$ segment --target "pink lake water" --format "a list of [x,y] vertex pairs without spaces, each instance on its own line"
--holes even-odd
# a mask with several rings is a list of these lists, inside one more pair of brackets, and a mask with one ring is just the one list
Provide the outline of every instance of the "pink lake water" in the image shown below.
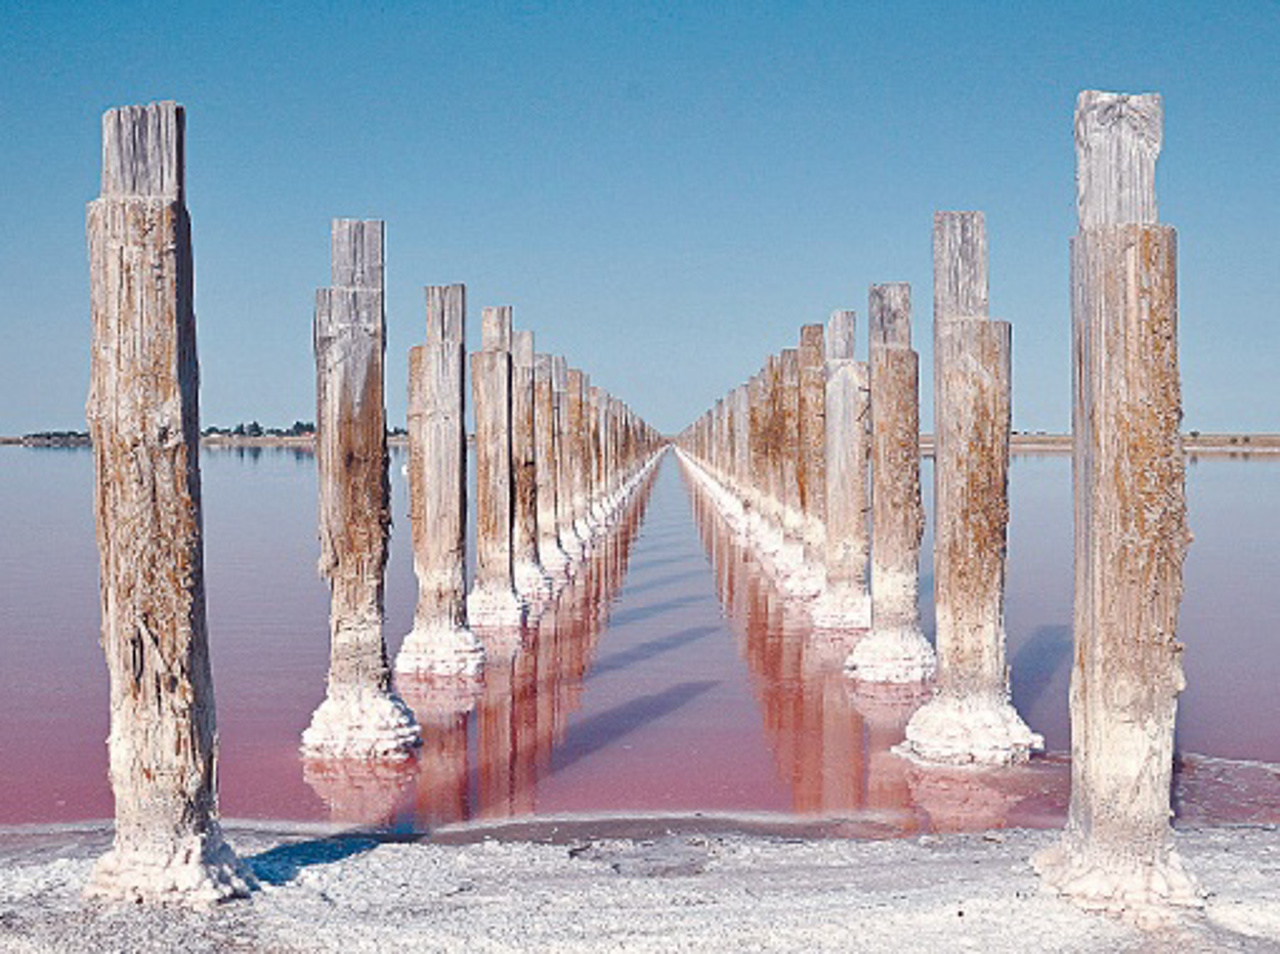
[[[401,686],[423,725],[423,749],[404,765],[304,764],[296,752],[300,733],[325,692],[328,590],[315,573],[315,460],[292,450],[210,450],[203,453],[208,613],[221,745],[220,804],[226,817],[335,821],[419,829],[455,821],[592,813],[729,812],[848,819],[855,835],[1059,823],[1066,803],[1071,591],[1070,458],[1017,456],[1012,467],[1007,619],[1014,703],[1033,729],[1044,734],[1050,754],[1021,769],[992,773],[918,771],[889,752],[919,699],[857,695],[840,670],[849,642],[814,639],[802,613],[786,602],[669,454],[611,534],[549,609],[517,637],[494,642],[484,683],[468,694],[427,686]],[[107,682],[98,634],[97,562],[91,505],[92,461],[88,451],[2,448],[0,465],[0,824],[105,818],[113,812],[106,776]],[[1174,803],[1185,818],[1280,821],[1280,777],[1270,765],[1235,765],[1191,756],[1280,764],[1280,591],[1280,460],[1203,459],[1188,465],[1188,491],[1193,531],[1180,629],[1189,684],[1179,709],[1177,748],[1184,756]],[[386,591],[386,636],[393,654],[410,626],[415,595],[399,454],[392,465],[394,527]],[[922,617],[932,638],[930,537],[922,549]]]

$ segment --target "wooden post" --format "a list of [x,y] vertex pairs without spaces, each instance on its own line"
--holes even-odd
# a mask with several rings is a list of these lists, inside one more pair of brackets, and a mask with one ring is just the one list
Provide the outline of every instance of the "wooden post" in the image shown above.
[[802,325],[799,352],[799,419],[800,457],[799,480],[803,533],[806,544],[814,553],[813,563],[818,564],[823,547],[826,494],[825,437],[825,340],[823,324]]
[[870,397],[872,432],[871,632],[853,649],[846,664],[850,674],[862,682],[918,683],[931,677],[935,669],[935,656],[921,629],[918,604],[919,579],[918,562],[924,522],[919,479],[919,425],[918,358],[910,343],[910,288],[905,282],[872,286],[869,298]]
[[825,337],[824,456],[825,534],[825,589],[811,610],[816,627],[835,630],[867,629],[871,624],[871,603],[868,580],[870,542],[868,524],[870,504],[869,472],[870,434],[869,375],[866,363],[854,361],[855,312],[833,311]]
[[384,570],[388,554],[389,490],[383,383],[385,321],[383,291],[383,222],[335,219],[332,225],[332,287],[317,291],[314,336],[317,377],[317,425],[316,448],[319,494],[320,574],[331,583],[331,654],[327,693],[302,736],[303,753],[314,758],[401,758],[420,741],[418,728],[410,710],[391,690],[391,674],[382,632]]
[[466,541],[465,324],[465,285],[426,287],[426,344],[411,348],[409,364],[408,412],[409,446],[409,507],[418,597],[413,629],[406,637],[395,662],[398,674],[449,675],[476,675],[483,666],[484,649],[468,627],[466,609]]
[[578,534],[574,502],[577,479],[576,441],[571,423],[569,392],[569,372],[566,358],[557,355],[552,358],[552,380],[555,409],[557,468],[557,514],[561,543],[571,562],[576,563],[584,559],[587,552],[586,541]]
[[512,397],[512,427],[511,434],[514,505],[512,544],[515,585],[518,593],[528,601],[542,600],[551,595],[553,589],[551,580],[540,562],[537,505],[537,471],[535,426],[534,338],[531,330],[513,332]]
[[86,414],[93,447],[95,478],[94,506],[101,575],[101,640],[110,679],[109,773],[116,804],[113,848],[96,862],[87,890],[90,895],[127,900],[207,903],[247,893],[252,878],[223,839],[217,819],[215,707],[205,615],[199,449],[198,367],[193,299],[193,262],[189,220],[184,199],[184,109],[171,101],[109,110],[103,117],[101,197],[87,205],[92,318],[91,377]]
[[566,403],[568,432],[567,446],[569,451],[572,494],[571,500],[575,532],[585,548],[589,548],[589,544],[593,534],[589,519],[588,502],[590,483],[590,460],[587,427],[586,394],[587,385],[583,371],[570,367],[567,371]]
[[482,350],[471,355],[475,427],[477,524],[476,539],[477,554],[475,576],[467,602],[468,616],[472,626],[503,629],[521,626],[525,618],[525,605],[515,591],[512,534],[514,515],[514,492],[512,468],[511,390],[512,376],[510,307],[485,307],[482,311]]
[[1004,589],[1008,510],[1011,332],[1009,323],[987,317],[987,250],[984,219],[981,212],[938,212],[934,221],[935,540],[934,565],[938,678],[935,695],[908,723],[903,752],[922,762],[1001,765],[1027,761],[1030,751],[1042,748],[1044,740],[1029,729],[1011,706],[1004,626]]
[[557,517],[558,473],[556,438],[556,406],[552,378],[552,357],[547,354],[536,354],[534,363],[535,403],[534,415],[536,496],[540,559],[543,566],[557,584],[562,584],[569,577],[569,558],[561,544]]
[[1075,118],[1080,229],[1071,247],[1074,386],[1075,587],[1074,662],[1071,685],[1072,785],[1068,822],[1061,842],[1039,854],[1034,862],[1047,883],[1087,908],[1126,913],[1144,924],[1163,921],[1173,906],[1199,906],[1198,889],[1177,855],[1170,826],[1170,792],[1177,697],[1185,684],[1176,627],[1183,586],[1181,569],[1190,540],[1186,517],[1177,341],[1176,232],[1156,222],[1154,166],[1162,140],[1162,104],[1159,94],[1127,95],[1086,91],[1079,96]]

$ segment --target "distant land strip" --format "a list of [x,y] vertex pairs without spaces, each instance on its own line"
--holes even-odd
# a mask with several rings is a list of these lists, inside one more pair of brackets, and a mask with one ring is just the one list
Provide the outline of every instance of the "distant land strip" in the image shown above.
[[[1183,435],[1184,450],[1191,455],[1233,456],[1252,455],[1280,455],[1280,433],[1205,433],[1193,431]],[[219,431],[204,434],[201,439],[202,446],[213,448],[291,448],[303,451],[313,450],[314,433],[250,435]],[[13,445],[37,448],[69,448],[90,446],[88,432],[66,431],[46,431],[17,436],[0,436],[0,445]],[[1070,454],[1072,446],[1071,435],[1015,431],[1012,436],[1012,452],[1018,454]],[[407,446],[408,437],[399,428],[388,432],[388,443],[393,446]],[[922,456],[932,458],[934,439],[932,434],[921,434],[920,446]],[[472,435],[468,435],[468,443],[472,443]]]

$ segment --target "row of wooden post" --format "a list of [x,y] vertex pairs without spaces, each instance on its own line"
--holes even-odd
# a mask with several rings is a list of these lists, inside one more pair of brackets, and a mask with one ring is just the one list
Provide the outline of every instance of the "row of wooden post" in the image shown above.
[[[658,434],[627,407],[557,356],[536,356],[532,331],[513,330],[510,306],[483,308],[480,349],[469,356],[474,421],[476,550],[474,580],[466,589],[466,531],[467,527],[465,286],[427,287],[426,342],[411,350],[408,412],[410,520],[419,593],[413,626],[393,666],[404,678],[476,677],[483,667],[485,648],[473,629],[518,646],[522,625],[563,585],[633,490],[659,444]],[[386,431],[382,392],[385,318],[382,296],[384,222],[336,219],[332,228],[333,286],[317,294],[315,329],[317,380],[317,451],[320,502],[321,572],[332,584],[329,691],[303,736],[303,751],[310,757],[364,759],[402,756],[420,740],[412,714],[394,691],[382,630],[382,582],[389,530]]]
[[[1075,115],[1080,233],[1072,242],[1075,544],[1075,657],[1071,693],[1073,779],[1070,816],[1064,839],[1035,860],[1048,882],[1085,905],[1158,920],[1170,906],[1196,905],[1200,896],[1173,849],[1169,820],[1174,718],[1183,681],[1176,627],[1187,544],[1177,346],[1176,246],[1173,229],[1157,224],[1153,171],[1163,132],[1160,96],[1082,92]],[[878,285],[871,288],[870,368],[851,361],[851,312],[835,312],[826,328],[825,405],[809,380],[822,326],[804,326],[798,349],[787,349],[681,433],[681,457],[791,596],[809,599],[815,628],[870,628],[848,656],[847,669],[859,681],[903,683],[934,676],[933,652],[919,630],[917,554],[923,527],[919,488],[918,361],[910,346],[909,291],[905,285]],[[934,444],[936,672],[932,699],[913,714],[898,752],[925,764],[1022,762],[1043,744],[1011,707],[1004,616],[1011,419],[1011,326],[988,316],[986,232],[981,212],[941,212],[934,220]]]
[[[117,807],[114,846],[95,866],[89,892],[116,898],[209,902],[248,892],[254,880],[223,839],[217,822],[216,723],[204,601],[197,358],[193,301],[193,260],[184,191],[185,111],[173,102],[110,110],[103,117],[102,193],[88,210],[93,337],[87,414],[95,456],[95,513],[102,570],[102,640],[111,682],[110,776]],[[403,673],[447,678],[477,674],[485,650],[470,630],[513,628],[516,647],[529,607],[544,603],[586,557],[654,460],[662,438],[630,409],[557,358],[534,354],[530,333],[511,334],[510,309],[484,309],[482,350],[471,356],[477,451],[477,556],[475,585],[466,593],[465,293],[461,285],[427,289],[427,342],[410,354],[410,510],[419,595],[414,626],[396,667]],[[384,390],[384,229],[382,221],[334,220],[331,285],[316,294],[314,332],[316,366],[320,571],[332,587],[328,692],[303,736],[303,753],[324,758],[395,759],[420,740],[414,714],[395,693],[382,629],[384,576],[391,520]]]

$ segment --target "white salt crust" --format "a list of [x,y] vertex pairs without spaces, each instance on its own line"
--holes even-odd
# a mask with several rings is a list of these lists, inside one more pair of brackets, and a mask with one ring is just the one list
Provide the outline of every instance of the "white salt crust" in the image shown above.
[[469,624],[475,627],[519,627],[524,624],[527,618],[527,607],[510,587],[495,587],[488,589],[472,590],[467,597],[467,616]]
[[483,671],[485,653],[483,645],[469,629],[445,625],[420,628],[416,626],[405,638],[396,659],[395,666],[396,673],[445,676],[474,676]]
[[862,682],[879,683],[918,683],[932,679],[936,670],[936,658],[933,650],[918,626],[904,626],[877,628],[873,625],[867,636],[856,645],[846,661],[846,671],[850,677]]
[[84,890],[86,897],[115,901],[142,903],[178,904],[196,907],[205,907],[237,897],[246,897],[258,885],[253,876],[223,839],[215,821],[208,832],[201,835],[192,835],[177,844],[151,850],[114,847],[96,861]]
[[1032,865],[1047,888],[1086,910],[1123,917],[1146,930],[1166,928],[1175,923],[1183,912],[1203,909],[1206,894],[1185,868],[1180,856],[1170,843],[1154,863],[1118,853],[1091,850],[1069,828],[1059,840],[1032,855]]
[[516,591],[521,598],[528,602],[543,602],[551,598],[556,589],[554,580],[539,563],[529,560],[520,560],[513,563],[513,574]]
[[1031,752],[1043,750],[1043,737],[1031,731],[1007,700],[985,695],[958,696],[940,693],[918,710],[907,724],[905,741],[894,748],[895,753],[924,764],[973,765],[998,766],[1027,762]]
[[363,688],[338,691],[324,700],[314,713],[309,727],[303,732],[301,749],[305,756],[316,758],[366,759],[375,758],[405,758],[420,741],[419,729],[411,710],[394,694]]
[[813,602],[811,608],[811,618],[816,628],[827,630],[867,630],[871,624],[871,600],[869,594],[849,585],[828,586]]

